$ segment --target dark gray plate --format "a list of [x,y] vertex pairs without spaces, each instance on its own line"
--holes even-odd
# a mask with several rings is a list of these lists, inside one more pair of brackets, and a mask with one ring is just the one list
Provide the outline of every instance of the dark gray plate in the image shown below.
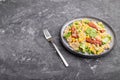
[[[60,35],[61,41],[63,45],[67,50],[76,55],[78,55],[82,57],[91,58],[97,58],[105,55],[110,52],[113,48],[115,44],[115,40],[116,40],[114,31],[113,30],[110,26],[110,25],[107,24],[107,23],[100,19],[94,17],[90,17],[86,16],[85,17],[81,17],[70,21],[65,24],[61,29]],[[110,44],[110,49],[108,50],[106,50],[102,53],[98,55],[90,54],[83,54],[82,52],[78,52],[72,49],[64,38],[63,35],[63,33],[66,27],[73,22],[77,20],[80,20],[84,18],[87,18],[88,19],[102,22],[105,26],[105,28],[106,28],[108,33],[112,36],[112,42]]]

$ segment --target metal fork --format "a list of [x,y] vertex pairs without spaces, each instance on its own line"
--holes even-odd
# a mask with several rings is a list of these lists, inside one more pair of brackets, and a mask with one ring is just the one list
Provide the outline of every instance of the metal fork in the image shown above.
[[52,43],[58,54],[62,60],[65,66],[68,67],[69,65],[61,53],[58,48],[55,44],[52,39],[52,37],[49,32],[48,29],[44,29],[43,32],[46,39]]

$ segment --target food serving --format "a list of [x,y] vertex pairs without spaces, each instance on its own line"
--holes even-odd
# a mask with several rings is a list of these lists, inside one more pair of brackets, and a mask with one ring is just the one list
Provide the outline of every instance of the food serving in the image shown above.
[[63,33],[63,36],[66,40],[69,45],[74,51],[81,52],[84,54],[98,55],[103,53],[106,50],[110,49],[110,44],[112,40],[112,36],[107,32],[107,30],[102,22],[88,19],[86,18],[84,18],[80,20],[77,20],[73,22],[67,26],[66,27]]

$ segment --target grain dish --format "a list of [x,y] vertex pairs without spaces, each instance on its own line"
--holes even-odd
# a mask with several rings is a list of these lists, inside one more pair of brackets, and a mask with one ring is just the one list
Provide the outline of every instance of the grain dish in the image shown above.
[[97,55],[101,54],[106,50],[110,49],[110,44],[112,40],[112,36],[107,32],[107,30],[102,22],[88,19],[86,18],[84,18],[80,20],[76,20],[67,26],[66,27],[63,33],[63,36],[69,45],[74,51],[81,52],[84,54],[88,54]]

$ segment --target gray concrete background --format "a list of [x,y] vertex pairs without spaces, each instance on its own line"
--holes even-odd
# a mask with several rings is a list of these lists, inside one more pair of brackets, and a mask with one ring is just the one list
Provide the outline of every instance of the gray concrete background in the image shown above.
[[[120,30],[120,0],[6,0],[4,1],[0,1],[0,80],[28,80],[32,79],[43,80],[119,80],[120,70],[120,40]],[[75,56],[68,52],[61,44],[59,39],[59,33],[60,29],[64,23],[70,20],[75,18],[79,18],[81,16],[91,16],[99,18],[109,23],[114,30],[117,37],[117,43],[115,47],[110,53],[110,54],[104,57],[97,59],[86,59]],[[45,28],[48,28],[50,32],[54,37],[55,42],[63,55],[67,61],[70,65],[70,67],[66,68],[65,67],[62,63],[56,52],[50,43],[49,44],[45,38],[44,38],[42,30]]]

